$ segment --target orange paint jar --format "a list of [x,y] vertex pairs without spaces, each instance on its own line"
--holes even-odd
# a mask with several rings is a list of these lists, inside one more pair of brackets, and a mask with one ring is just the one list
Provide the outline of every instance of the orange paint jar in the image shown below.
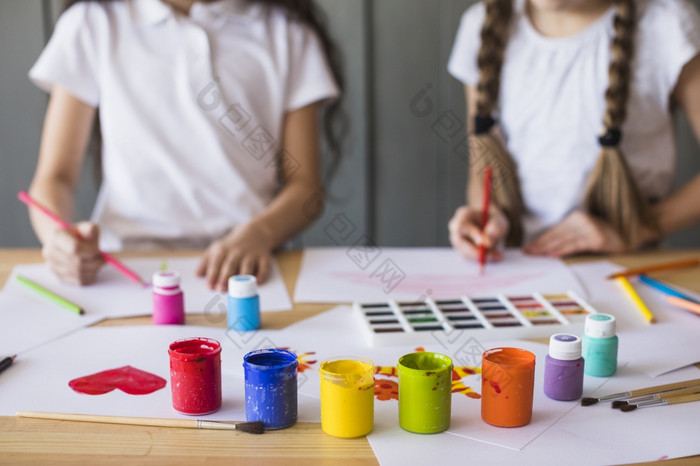
[[482,384],[481,413],[483,421],[498,427],[520,427],[530,423],[532,416],[535,364],[535,355],[528,351],[516,348],[494,348],[484,352],[482,358]]

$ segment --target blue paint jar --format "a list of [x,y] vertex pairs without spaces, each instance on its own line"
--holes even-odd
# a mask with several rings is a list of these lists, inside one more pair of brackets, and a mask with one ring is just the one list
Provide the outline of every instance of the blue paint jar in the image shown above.
[[608,377],[614,375],[617,369],[618,339],[616,335],[616,321],[614,316],[603,314],[591,314],[586,317],[584,335],[582,339],[583,357],[585,360],[585,374],[590,376],[601,377]]
[[298,362],[297,357],[293,352],[279,349],[261,349],[250,352],[244,356],[245,392],[246,416],[248,422],[262,421],[266,429],[280,429],[288,427],[296,423],[297,419],[297,374]]
[[260,328],[260,307],[259,298],[257,292],[257,281],[255,277],[250,275],[239,275],[230,277],[228,284],[227,325],[230,330],[243,331],[251,331]]

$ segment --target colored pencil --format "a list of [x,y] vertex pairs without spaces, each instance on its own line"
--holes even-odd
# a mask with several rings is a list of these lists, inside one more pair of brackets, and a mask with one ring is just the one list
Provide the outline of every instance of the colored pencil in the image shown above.
[[[491,166],[487,166],[484,176],[484,183],[482,219],[481,226],[483,236],[489,218],[489,212],[491,190],[492,170]],[[486,262],[486,248],[483,242],[483,237],[482,238],[482,243],[479,248],[479,265],[480,275],[483,275]]]
[[627,391],[604,396],[599,398],[582,398],[582,406],[588,406],[605,401],[612,401],[656,394],[673,391],[674,390],[683,389],[696,386],[700,386],[700,378],[683,381]]
[[695,314],[700,315],[700,304],[680,298],[674,296],[670,296],[666,298],[669,303],[673,305]]
[[62,297],[33,281],[19,275],[15,275],[16,280],[37,293],[63,308],[75,314],[80,315],[84,313],[83,309],[78,305]]
[[690,267],[700,265],[700,258],[690,258],[692,259],[687,259],[668,262],[633,268],[609,275],[606,279],[614,279],[620,277],[625,277],[658,271],[667,270]]
[[635,304],[645,319],[649,323],[653,323],[655,320],[653,313],[652,313],[627,279],[626,277],[622,276],[617,278],[618,282],[620,283],[625,291]]
[[[62,228],[68,230],[78,238],[83,240],[83,236],[70,224],[50,210],[32,198],[29,194],[24,191],[19,191],[18,196],[19,200],[31,207],[37,208],[40,211]],[[109,254],[104,252],[101,252],[103,259],[128,278],[144,287],[146,284],[137,273],[133,271],[117,259]]]
[[180,419],[163,419],[108,416],[53,413],[23,411],[16,414],[20,417],[38,419],[57,420],[113,424],[181,428],[223,430],[237,430],[249,433],[260,434],[264,433],[264,427],[263,423],[259,421],[249,422],[237,422]]
[[16,359],[17,355],[13,355],[5,358],[1,361],[0,362],[0,373],[1,373],[12,365],[13,361]]
[[667,295],[675,297],[680,298],[687,301],[698,303],[698,301],[686,295],[666,284],[658,280],[643,274],[639,275],[639,280],[643,283]]

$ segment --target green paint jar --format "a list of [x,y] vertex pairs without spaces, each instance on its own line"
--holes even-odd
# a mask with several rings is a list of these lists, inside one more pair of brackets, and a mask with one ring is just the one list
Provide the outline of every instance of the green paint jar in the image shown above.
[[603,314],[591,314],[586,317],[584,335],[582,338],[582,355],[585,361],[584,372],[586,375],[598,377],[608,377],[614,375],[617,368],[618,338],[616,335],[616,321],[614,316]]
[[452,373],[453,366],[451,358],[438,353],[422,352],[406,354],[400,358],[398,364],[399,388],[399,422],[401,427],[410,432],[426,434],[443,432],[449,427],[451,415]]

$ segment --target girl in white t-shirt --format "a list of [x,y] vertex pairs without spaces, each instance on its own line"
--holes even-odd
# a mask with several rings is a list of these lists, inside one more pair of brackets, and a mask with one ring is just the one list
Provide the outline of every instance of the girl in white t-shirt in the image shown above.
[[65,218],[73,219],[76,183],[95,116],[98,112],[102,144],[102,184],[91,221],[75,225],[84,238],[56,227],[41,215],[31,210],[33,226],[43,245],[43,254],[53,271],[67,283],[90,284],[103,263],[97,246],[107,250],[162,247],[206,248],[198,273],[206,277],[211,288],[225,289],[228,277],[235,274],[255,274],[263,282],[270,271],[271,250],[309,225],[322,209],[317,115],[321,109],[325,114],[324,126],[331,149],[338,149],[337,125],[333,124],[341,83],[333,48],[313,0],[221,0],[216,2],[187,0],[74,1],[58,21],[53,36],[30,73],[30,79],[51,93],[44,126],[38,165],[31,187],[31,195]]
[[[489,248],[492,261],[502,257],[496,246],[504,240],[510,245],[522,245],[528,253],[559,256],[588,251],[616,253],[631,250],[700,221],[700,180],[698,176],[677,192],[670,193],[675,169],[675,150],[672,108],[681,107],[699,136],[700,129],[700,14],[685,0],[485,0],[465,12],[449,63],[449,72],[466,85],[470,138],[470,177],[467,191],[468,205],[458,209],[449,225],[451,244],[466,257],[476,257],[481,244]],[[484,167],[491,166],[494,173],[490,219],[482,230],[481,217]]]

